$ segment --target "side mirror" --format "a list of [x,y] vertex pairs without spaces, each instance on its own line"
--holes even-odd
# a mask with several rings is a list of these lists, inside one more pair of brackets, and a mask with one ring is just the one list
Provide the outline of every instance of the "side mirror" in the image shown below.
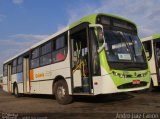
[[100,46],[99,45],[98,53],[102,51],[102,50],[105,46],[105,42],[103,30],[103,26],[99,24],[90,24],[89,27],[91,28],[95,28],[98,41]]
[[97,30],[98,35],[97,33],[98,37],[99,43],[103,43],[104,42],[104,38],[103,34],[104,36],[102,28],[98,27]]

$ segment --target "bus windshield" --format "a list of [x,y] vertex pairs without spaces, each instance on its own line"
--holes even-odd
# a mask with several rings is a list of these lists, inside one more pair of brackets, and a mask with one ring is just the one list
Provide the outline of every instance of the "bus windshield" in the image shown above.
[[144,63],[145,61],[145,56],[143,54],[143,50],[142,45],[139,39],[136,35],[131,35],[133,34],[126,33],[119,31],[114,31],[106,30],[105,32],[104,30],[104,35],[106,43],[105,47],[106,51],[107,58],[109,62],[129,62],[140,63]]

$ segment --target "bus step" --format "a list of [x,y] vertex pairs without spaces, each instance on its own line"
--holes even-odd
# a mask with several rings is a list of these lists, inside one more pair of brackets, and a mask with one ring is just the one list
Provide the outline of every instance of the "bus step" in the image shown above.
[[73,93],[73,95],[84,95],[89,96],[93,96],[93,94],[87,93]]
[[87,92],[85,93],[90,92],[89,79],[88,77],[83,77],[83,92]]

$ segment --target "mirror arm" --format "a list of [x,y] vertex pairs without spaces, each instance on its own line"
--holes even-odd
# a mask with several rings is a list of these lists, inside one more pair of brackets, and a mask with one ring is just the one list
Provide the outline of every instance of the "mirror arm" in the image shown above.
[[105,41],[102,46],[98,49],[98,53],[100,53],[105,46]]
[[[103,32],[103,26],[100,24],[89,24],[89,28],[93,28],[100,27],[102,30]],[[99,49],[97,50],[99,54],[105,46],[105,40],[103,35],[103,44],[100,48],[99,46]]]
[[103,28],[103,26],[99,24],[89,24],[89,28],[91,28],[98,27]]

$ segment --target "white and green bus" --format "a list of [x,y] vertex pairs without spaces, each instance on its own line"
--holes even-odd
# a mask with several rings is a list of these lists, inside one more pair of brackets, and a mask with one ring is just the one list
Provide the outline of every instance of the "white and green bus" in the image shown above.
[[94,95],[114,93],[132,91],[145,89],[149,87],[150,83],[150,73],[142,44],[138,37],[136,25],[131,21],[127,19],[117,16],[109,14],[98,13],[89,15],[72,24],[58,32],[52,35],[21,53],[14,57],[4,62],[3,69],[3,80],[4,84],[3,88],[4,90],[14,94],[17,98],[21,94],[51,94],[55,95],[57,101],[61,104],[67,104],[71,102],[73,95],[88,95],[92,96]]
[[159,87],[160,85],[160,34],[156,34],[154,35],[149,37],[143,38],[141,40],[144,46],[146,53],[147,58],[149,62],[151,74],[151,80],[150,91],[152,91],[155,87]]

